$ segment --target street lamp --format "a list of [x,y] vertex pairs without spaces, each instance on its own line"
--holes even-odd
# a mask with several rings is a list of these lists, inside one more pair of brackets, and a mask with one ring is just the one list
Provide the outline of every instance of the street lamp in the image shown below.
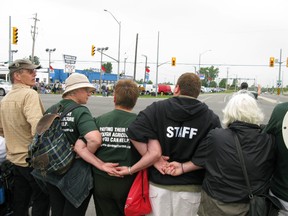
[[17,50],[11,50],[11,60],[13,63],[13,53],[17,53],[19,51]]
[[[147,70],[147,56],[142,54],[143,57],[145,57],[145,70],[144,70],[144,79],[143,82],[145,86],[145,83],[147,83],[145,81],[146,80],[146,70]],[[146,87],[144,86],[144,87]]]
[[104,11],[109,13],[114,19],[118,24],[119,26],[119,32],[118,47],[118,59],[117,64],[118,62],[117,75],[117,82],[119,79],[120,63],[120,50],[121,34],[121,22],[119,22],[111,12],[105,9],[104,10]]
[[103,52],[104,51],[105,51],[109,49],[109,47],[105,47],[101,48],[97,48],[97,51],[101,53],[101,56],[100,65],[101,63],[100,68],[100,79],[99,86],[100,84],[100,89],[99,89],[102,94],[102,71],[103,73],[102,66]]
[[206,53],[212,50],[207,50],[199,54],[199,71],[198,72],[200,73],[201,60],[201,56]]
[[55,52],[56,50],[56,48],[51,49],[47,48],[46,47],[46,52],[50,53],[49,54],[49,59],[48,74],[48,87],[50,83],[50,69],[51,65],[50,67],[51,63],[51,52]]

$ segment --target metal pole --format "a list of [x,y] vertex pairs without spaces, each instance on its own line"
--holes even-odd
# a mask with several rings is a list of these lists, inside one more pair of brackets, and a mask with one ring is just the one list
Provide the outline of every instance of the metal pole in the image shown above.
[[228,87],[228,78],[229,72],[229,68],[227,66],[227,73],[226,86],[226,90],[229,90],[227,89]]
[[35,44],[36,36],[35,38],[36,32],[36,24],[38,20],[39,22],[39,19],[37,19],[37,12],[35,15],[35,18],[33,18],[34,20],[34,29],[32,33],[32,49],[31,60],[34,64],[35,63],[34,60],[34,54]]
[[199,68],[198,71],[200,75],[200,70],[201,60],[201,56],[202,54],[200,52],[199,57],[199,66],[198,66]]
[[237,75],[236,73],[235,86],[235,93],[237,90],[237,86],[236,88],[237,82]]
[[13,63],[13,54],[18,52],[18,50],[11,50],[11,60]]
[[281,81],[281,71],[282,57],[282,49],[280,49],[280,53],[279,68],[279,73],[278,82],[279,82],[278,87],[278,91],[277,92],[279,96],[280,94],[280,86],[282,89],[283,83]]
[[156,94],[156,98],[158,95],[158,70],[159,64],[158,66],[159,58],[159,36],[160,34],[158,30],[158,34],[157,47],[157,61],[156,66],[157,64],[156,71],[156,93],[155,91]]
[[201,56],[207,52],[211,51],[212,50],[207,50],[199,54],[199,71],[198,71],[200,74],[201,61]]
[[56,50],[56,48],[50,49],[51,48],[46,48],[46,52],[50,53],[49,54],[48,65],[48,86],[50,83],[50,78],[51,68],[50,70],[51,64],[51,52],[57,51]]
[[105,9],[104,10],[104,11],[109,13],[114,19],[118,24],[119,26],[119,33],[118,48],[118,57],[117,64],[118,62],[117,75],[117,81],[119,80],[120,64],[120,52],[121,36],[121,22],[117,20],[113,14],[109,11]]
[[127,57],[125,57],[124,60],[124,75],[126,75],[126,65]]
[[121,37],[121,22],[118,22],[119,26],[119,32],[118,47],[118,61],[117,76],[117,82],[119,80],[120,70],[120,51]]
[[100,68],[100,79],[99,83],[100,87],[100,93],[102,93],[102,74],[103,70],[102,69],[103,59],[103,55],[104,53],[102,52],[108,50],[108,47],[104,47],[102,48],[97,48],[97,51],[101,53]]
[[9,16],[9,60],[8,65],[10,65],[11,61],[11,16]]
[[137,32],[136,39],[136,43],[135,52],[134,67],[134,74],[133,77],[134,75],[133,80],[136,81],[136,71],[137,57],[138,43],[138,34]]
[[100,92],[102,95],[102,90],[103,92],[102,87],[102,61],[103,53],[103,49],[101,49],[101,53],[100,68],[100,83],[99,81],[100,87]]
[[146,79],[146,75],[147,63],[147,56],[146,55],[142,55],[144,58],[145,56],[145,64],[144,77],[143,81],[144,85],[146,82],[145,83]]
[[50,83],[50,72],[51,58],[51,51],[53,50],[49,49],[48,53],[49,52],[48,66],[48,86],[51,86],[49,85]]

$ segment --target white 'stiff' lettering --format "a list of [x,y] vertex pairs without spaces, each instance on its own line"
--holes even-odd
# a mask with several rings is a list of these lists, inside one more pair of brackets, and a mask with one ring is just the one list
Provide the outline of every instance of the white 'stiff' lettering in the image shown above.
[[167,130],[166,136],[169,138],[177,137],[186,138],[192,139],[194,135],[197,135],[198,129],[196,128],[184,127],[186,126],[182,127],[175,127],[169,126],[168,125]]

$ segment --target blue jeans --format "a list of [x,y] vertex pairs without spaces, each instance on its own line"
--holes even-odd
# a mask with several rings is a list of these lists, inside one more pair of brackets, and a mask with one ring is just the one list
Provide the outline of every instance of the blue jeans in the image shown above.
[[14,178],[13,211],[13,216],[28,216],[28,210],[31,203],[32,207],[32,216],[49,216],[50,205],[49,200],[49,196],[43,192],[36,182],[34,178],[31,174],[32,168],[28,167],[22,167],[14,165],[14,171],[13,169]]

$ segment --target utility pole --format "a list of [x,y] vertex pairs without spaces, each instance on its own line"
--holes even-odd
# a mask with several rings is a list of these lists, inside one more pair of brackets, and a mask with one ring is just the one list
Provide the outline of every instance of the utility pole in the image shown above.
[[137,32],[136,39],[135,53],[134,66],[134,76],[133,80],[136,81],[136,71],[137,57],[138,43],[138,34]]
[[36,34],[36,27],[37,21],[41,21],[38,19],[37,18],[37,13],[36,13],[34,18],[31,19],[34,19],[34,26],[31,26],[32,42],[32,49],[31,60],[34,64],[35,63],[34,60],[34,54],[35,44],[36,36],[35,38]]
[[157,45],[157,56],[156,71],[156,92],[155,93],[157,98],[158,94],[158,70],[159,64],[158,66],[159,62],[159,42],[160,34],[158,30]]

